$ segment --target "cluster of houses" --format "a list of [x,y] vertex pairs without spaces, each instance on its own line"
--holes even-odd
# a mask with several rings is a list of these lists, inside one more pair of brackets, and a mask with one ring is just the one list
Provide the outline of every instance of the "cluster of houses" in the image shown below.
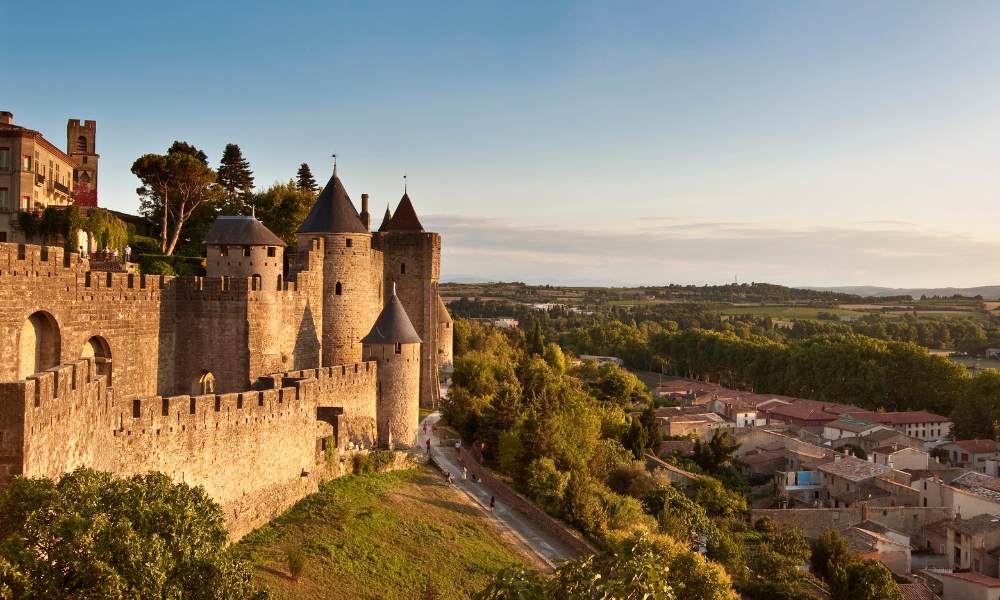
[[926,411],[876,412],[849,405],[782,396],[741,392],[702,382],[678,379],[660,383],[656,394],[676,405],[655,409],[662,432],[668,437],[660,449],[661,456],[690,453],[694,439],[707,441],[721,429],[728,430],[740,444],[736,461],[762,500],[755,502],[754,517],[768,516],[780,526],[801,528],[807,536],[818,537],[825,529],[838,529],[854,550],[865,557],[882,561],[902,582],[906,598],[1000,600],[1000,443],[993,440],[953,440],[951,419]]

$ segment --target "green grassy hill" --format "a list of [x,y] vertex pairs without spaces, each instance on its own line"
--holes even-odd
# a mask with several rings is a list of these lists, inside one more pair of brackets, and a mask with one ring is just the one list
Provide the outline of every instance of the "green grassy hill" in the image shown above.
[[[438,475],[425,466],[398,472],[349,476],[322,484],[320,492],[304,499],[272,523],[248,535],[231,551],[255,563],[259,583],[270,590],[275,599],[337,598],[380,599],[465,598],[482,587],[494,572],[513,563],[538,564],[517,540],[501,529],[461,492],[444,483]],[[300,548],[306,564],[297,582],[290,575],[288,553]]]

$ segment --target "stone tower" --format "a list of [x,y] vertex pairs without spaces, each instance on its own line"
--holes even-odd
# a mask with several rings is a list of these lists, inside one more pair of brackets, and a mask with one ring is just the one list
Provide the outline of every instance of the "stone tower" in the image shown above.
[[96,120],[87,120],[82,123],[77,119],[69,119],[67,125],[67,152],[74,161],[74,171],[73,175],[74,185],[74,201],[78,206],[97,207],[98,173],[98,162],[99,156],[96,152]]
[[438,343],[435,339],[438,332],[438,318],[443,306],[438,306],[438,285],[440,274],[441,239],[439,234],[425,231],[415,211],[408,194],[404,193],[394,213],[386,212],[386,216],[376,235],[376,246],[383,251],[385,286],[390,287],[395,284],[399,298],[405,306],[410,307],[409,316],[418,334],[425,343],[421,346],[421,406],[435,406],[440,396],[439,379]]
[[281,290],[283,286],[283,260],[285,243],[253,216],[219,216],[205,235],[204,242],[207,247],[206,273],[208,277],[235,277],[252,279],[254,290]]
[[393,289],[385,306],[371,330],[363,340],[364,359],[377,362],[377,398],[376,415],[379,446],[402,447],[412,447],[416,441],[420,406],[421,339],[414,328],[401,302]]
[[331,178],[318,197],[316,202],[297,232],[297,245],[300,255],[307,255],[313,239],[318,237],[324,239],[322,329],[322,366],[346,365],[362,360],[361,337],[366,334],[377,317],[383,296],[382,281],[382,256],[372,246],[372,235],[364,225],[337,174],[335,167]]

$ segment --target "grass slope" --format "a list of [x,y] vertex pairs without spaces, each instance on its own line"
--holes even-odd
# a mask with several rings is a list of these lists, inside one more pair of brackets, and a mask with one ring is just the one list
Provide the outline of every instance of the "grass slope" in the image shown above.
[[[503,532],[479,509],[473,506],[463,493],[446,484],[427,467],[387,473],[350,476],[324,483],[318,493],[307,497],[270,524],[254,532],[233,547],[233,552],[256,564],[258,581],[278,599],[331,598],[345,599],[438,598],[464,598],[482,587],[493,573],[510,564],[530,561],[508,532]],[[306,564],[298,582],[289,575],[287,551],[302,547],[306,556]]]

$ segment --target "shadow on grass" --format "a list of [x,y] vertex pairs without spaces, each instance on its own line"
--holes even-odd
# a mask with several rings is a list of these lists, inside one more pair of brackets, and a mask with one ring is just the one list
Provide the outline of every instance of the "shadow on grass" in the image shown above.
[[278,569],[268,566],[259,564],[255,566],[257,570],[268,573],[277,577],[291,582],[295,581],[293,577],[287,573]]
[[397,493],[397,497],[406,498],[446,510],[458,512],[471,516],[483,516],[482,510],[464,503],[447,500],[417,496],[409,494]]

